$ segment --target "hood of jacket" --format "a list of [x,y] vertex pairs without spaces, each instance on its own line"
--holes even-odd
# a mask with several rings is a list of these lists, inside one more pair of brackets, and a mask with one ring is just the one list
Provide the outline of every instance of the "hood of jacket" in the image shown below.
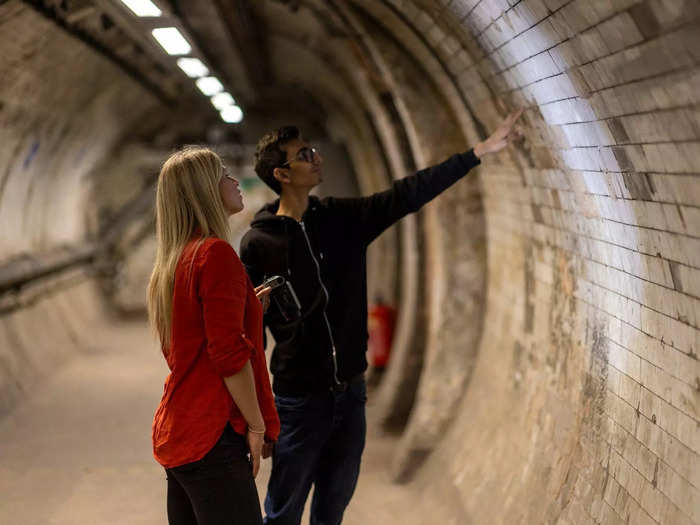
[[[262,206],[255,215],[251,225],[252,228],[258,228],[267,231],[274,231],[283,228],[285,220],[289,220],[289,217],[276,215],[277,210],[279,209],[280,199],[277,199]],[[321,200],[315,196],[310,196],[308,207],[304,214],[305,217],[309,210],[319,205]]]

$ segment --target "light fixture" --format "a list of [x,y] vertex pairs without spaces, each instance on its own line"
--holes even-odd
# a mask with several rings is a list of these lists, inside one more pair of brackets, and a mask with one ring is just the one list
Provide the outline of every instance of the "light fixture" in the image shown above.
[[232,105],[224,108],[220,111],[221,118],[228,123],[238,123],[242,121],[243,117],[243,113],[240,107],[236,105]]
[[221,110],[228,106],[234,105],[235,101],[233,97],[227,92],[221,92],[211,97],[211,102],[215,108]]
[[150,0],[121,0],[123,4],[131,10],[136,16],[143,17],[157,17],[161,15],[162,11]]
[[209,74],[208,68],[197,58],[179,58],[177,61],[177,65],[183,70],[188,77],[193,78],[197,78],[205,76]]
[[195,82],[200,91],[206,96],[211,96],[219,92],[223,91],[223,86],[219,80],[216,77],[211,76],[207,77],[200,78]]
[[177,28],[173,27],[168,27],[164,28],[157,28],[151,31],[154,37],[167,53],[171,55],[183,55],[188,53],[192,50],[190,45]]

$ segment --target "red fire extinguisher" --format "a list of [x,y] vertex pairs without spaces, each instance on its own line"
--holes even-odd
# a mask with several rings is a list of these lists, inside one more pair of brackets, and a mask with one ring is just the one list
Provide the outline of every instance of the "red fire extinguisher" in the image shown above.
[[368,359],[370,364],[375,368],[383,369],[387,364],[390,356],[396,318],[396,309],[378,300],[375,304],[370,307],[368,314],[368,329],[369,333],[368,346]]

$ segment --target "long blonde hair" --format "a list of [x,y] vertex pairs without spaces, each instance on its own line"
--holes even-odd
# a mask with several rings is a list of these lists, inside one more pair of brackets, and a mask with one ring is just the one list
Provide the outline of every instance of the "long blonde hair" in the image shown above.
[[218,184],[223,174],[223,165],[218,155],[209,149],[196,146],[187,146],[172,154],[164,163],[159,174],[156,197],[156,222],[157,250],[155,262],[148,287],[148,309],[151,326],[158,335],[164,352],[168,351],[171,338],[173,294],[176,268],[183,249],[198,227],[201,231],[201,239],[212,236],[229,241],[230,231],[227,213],[220,195]]

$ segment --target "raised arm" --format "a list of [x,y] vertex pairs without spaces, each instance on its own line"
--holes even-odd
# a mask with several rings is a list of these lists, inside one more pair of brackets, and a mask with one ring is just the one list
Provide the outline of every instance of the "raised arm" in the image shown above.
[[411,176],[395,181],[390,189],[367,197],[343,199],[329,199],[330,204],[347,212],[352,221],[360,226],[364,234],[365,243],[369,243],[390,226],[409,213],[415,212],[460,179],[469,171],[480,163],[480,159],[485,155],[498,152],[521,136],[515,125],[523,110],[519,110],[510,114],[490,137],[465,153],[454,155],[441,163],[419,171]]
[[471,149],[464,154],[454,155],[441,163],[419,171],[414,174],[395,181],[390,189],[366,197],[356,198],[328,199],[331,205],[345,211],[350,219],[362,229],[364,241],[368,244],[389,227],[406,215],[416,211],[464,176],[469,170],[480,162]]

